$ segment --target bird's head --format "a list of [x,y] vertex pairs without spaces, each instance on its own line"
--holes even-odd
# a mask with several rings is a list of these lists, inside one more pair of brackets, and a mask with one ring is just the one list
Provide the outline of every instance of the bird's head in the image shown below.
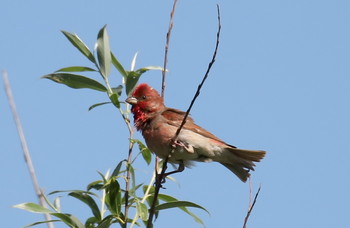
[[164,109],[165,107],[163,101],[163,99],[155,89],[151,87],[147,84],[143,83],[143,84],[138,85],[132,93],[132,95],[127,98],[126,102],[132,105],[132,109],[131,110],[134,115],[135,126],[136,125],[137,126],[146,121],[150,118],[156,113]]

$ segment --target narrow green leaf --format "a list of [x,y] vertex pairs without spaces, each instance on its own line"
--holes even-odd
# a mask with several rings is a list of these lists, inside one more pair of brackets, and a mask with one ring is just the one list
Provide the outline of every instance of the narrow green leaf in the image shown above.
[[123,67],[112,52],[111,53],[112,63],[114,66],[125,79],[127,77],[127,73]]
[[[48,206],[52,208],[51,209],[55,210],[54,211],[58,212],[59,208],[57,207],[55,206],[57,205],[53,205],[47,197],[47,195],[46,197],[44,193],[43,195],[42,195]],[[56,199],[55,200],[56,202]]]
[[[103,180],[104,183],[108,182],[107,181],[105,175],[100,172],[98,171],[97,171],[99,175],[100,175]],[[107,173],[110,174],[109,173],[109,169]],[[106,175],[107,177],[108,175],[106,173]]]
[[150,162],[151,164],[152,154],[148,147],[145,146],[141,141],[136,139],[134,139],[130,140],[134,143],[137,143],[139,147],[139,149],[144,159],[149,166]]
[[134,71],[129,71],[128,70],[127,75],[125,82],[126,86],[125,85],[126,89],[126,93],[128,97],[129,96],[135,87],[141,75],[141,74]]
[[122,202],[121,197],[121,191],[120,186],[118,182],[115,177],[111,177],[107,182],[107,183],[105,186],[106,191],[105,202],[107,206],[111,213],[115,216],[119,216],[121,211],[121,206]]
[[187,207],[186,209],[185,206],[183,210],[193,218],[196,222],[200,224],[204,227],[205,227],[205,225],[203,221],[197,216],[188,210],[187,211]]
[[150,70],[158,70],[162,71],[163,69],[163,67],[157,66],[146,66],[148,67],[141,68],[135,71],[136,72],[140,74],[142,74]]
[[97,70],[88,67],[80,66],[70,66],[72,67],[68,67],[62,68],[54,72],[82,72],[91,71],[95,71]]
[[201,209],[209,213],[206,209],[199,205],[192,202],[186,201],[176,201],[172,202],[169,202],[161,204],[157,206],[156,205],[156,210],[161,210],[173,208],[186,207],[192,207]]
[[66,193],[77,192],[86,194],[91,195],[96,197],[100,197],[97,194],[89,191],[79,190],[60,190],[58,191],[54,191],[49,193],[48,195],[51,195],[59,193]]
[[52,222],[58,222],[62,220],[48,220],[46,221],[42,221],[33,223],[25,226],[24,228],[28,228],[33,226]]
[[52,213],[50,214],[58,218],[63,222],[71,227],[78,228],[85,228],[85,226],[74,216],[69,214],[59,213]]
[[111,88],[114,93],[118,94],[119,97],[122,93],[123,86],[121,85],[119,85],[119,86]]
[[160,200],[167,202],[173,202],[178,201],[177,199],[171,196],[164,194],[159,194],[158,197]]
[[[178,208],[182,210],[191,216],[196,222],[204,226],[204,222],[197,216],[191,212],[185,207],[180,207]],[[168,202],[175,201],[177,201],[177,199],[171,196],[163,194],[159,194],[158,197],[160,200]]]
[[104,86],[100,83],[92,79],[88,78],[84,76],[66,73],[56,73],[54,74],[50,74],[43,76],[42,77],[42,78],[46,78],[58,83],[64,84],[72,88],[78,89],[82,88],[86,88],[93,89],[99,91],[106,92],[107,90],[105,86]]
[[136,52],[132,60],[131,65],[131,69],[130,67],[131,71],[133,71],[135,70],[136,61],[138,54],[138,52]]
[[102,105],[109,104],[112,102],[101,102],[103,103],[98,103],[93,105],[89,107],[88,111],[90,111],[95,108]]
[[121,167],[122,167],[122,164],[127,160],[123,160],[121,161],[120,161],[112,173],[112,177],[115,176],[115,177],[119,176]]
[[118,94],[114,93],[112,93],[112,95],[111,93],[109,97],[111,101],[117,108],[121,108],[120,107],[119,97]]
[[127,71],[127,75],[125,78],[126,92],[127,96],[129,96],[138,82],[141,75],[146,72],[150,70],[160,70],[164,69],[161,67],[153,66],[149,66],[147,67],[141,68],[135,71]]
[[89,190],[94,189],[99,190],[103,188],[103,181],[101,180],[96,180],[98,181],[94,181],[87,185],[87,191],[91,191]]
[[79,192],[72,192],[68,194],[73,197],[78,199],[83,202],[89,206],[93,214],[97,219],[99,222],[101,219],[101,214],[97,205],[95,201],[92,197],[87,194]]
[[52,211],[40,205],[33,203],[21,203],[23,204],[18,204],[13,206],[13,207],[25,210],[30,212],[39,213],[52,213]]
[[137,212],[139,216],[143,221],[147,221],[148,217],[148,210],[146,205],[140,202],[137,202],[136,205]]
[[96,62],[94,57],[90,50],[89,49],[85,44],[76,34],[72,34],[66,31],[62,31],[64,30],[61,31],[72,44],[85,56],[92,62],[94,63]]
[[110,216],[105,217],[102,221],[97,227],[98,228],[110,228],[112,223],[113,223],[113,216],[109,215]]
[[[156,209],[157,211],[157,207],[165,207],[162,209],[174,208],[172,207],[177,207],[185,212],[189,215],[198,223],[204,226],[204,222],[197,216],[187,209],[186,207],[194,207],[199,208],[205,211],[209,214],[209,212],[204,208],[198,205],[191,202],[183,201],[179,201],[175,198],[171,196],[163,194],[159,194],[158,197],[159,199],[165,201],[170,203],[168,203],[162,204],[157,206]],[[178,203],[176,206],[172,203]]]
[[93,228],[97,227],[94,225],[98,224],[99,221],[98,221],[96,217],[92,217],[88,218],[85,222],[85,228]]
[[101,74],[102,74],[104,78],[108,78],[111,68],[111,53],[110,49],[109,40],[106,28],[106,24],[99,32],[98,34],[97,41],[97,55],[99,63]]

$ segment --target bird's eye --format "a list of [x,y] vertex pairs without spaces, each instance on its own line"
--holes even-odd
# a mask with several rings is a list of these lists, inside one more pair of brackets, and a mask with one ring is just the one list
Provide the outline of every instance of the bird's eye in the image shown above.
[[143,101],[144,100],[147,98],[144,94],[142,97]]

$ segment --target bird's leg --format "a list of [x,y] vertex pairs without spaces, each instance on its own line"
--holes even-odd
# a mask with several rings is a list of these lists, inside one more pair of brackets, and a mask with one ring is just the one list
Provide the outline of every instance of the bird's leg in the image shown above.
[[[167,173],[162,174],[161,170],[158,174],[158,170],[156,168],[155,172],[156,176],[155,179],[155,183],[154,183],[156,186],[156,183],[160,183],[160,187],[163,188],[162,185],[164,182],[165,184],[165,179],[166,175],[165,174]],[[166,165],[164,162],[163,166],[165,165],[166,167],[162,167],[166,169],[167,169],[167,163]]]
[[156,171],[156,182],[159,181],[160,181],[161,184],[164,184],[166,182],[165,178],[170,175],[184,171],[185,167],[184,163],[183,162],[182,160],[179,164],[178,169],[175,170],[170,172],[165,173],[162,175],[161,173],[157,173]]
[[178,169],[164,174],[164,178],[169,175],[170,175],[184,171],[185,167],[185,166],[182,160],[181,161],[179,164]]

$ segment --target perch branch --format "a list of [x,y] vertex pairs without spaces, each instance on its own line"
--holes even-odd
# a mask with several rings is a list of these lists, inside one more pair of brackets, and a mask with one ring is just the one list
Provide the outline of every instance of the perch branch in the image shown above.
[[[219,5],[217,5],[218,23],[218,29],[216,39],[216,43],[214,52],[211,60],[209,64],[206,72],[201,82],[198,87],[196,92],[190,104],[189,108],[188,108],[181,124],[177,130],[175,135],[174,136],[172,141],[175,142],[181,130],[186,122],[186,120],[192,108],[192,107],[200,93],[200,91],[209,74],[210,71],[216,59],[216,57],[219,45],[220,35],[221,29],[221,25],[220,10]],[[154,196],[150,210],[147,226],[147,228],[151,228],[153,225],[153,217],[155,213],[155,208],[160,188],[162,187],[163,179],[165,179],[166,175],[165,170],[166,172],[169,157],[174,151],[174,146],[173,148],[169,154],[164,160],[163,165],[161,172],[156,179]]]
[[168,58],[168,52],[170,40],[172,28],[173,28],[174,16],[178,0],[174,0],[173,7],[170,16],[170,20],[167,34],[166,35],[166,41],[164,59],[164,63],[162,73],[162,84],[161,93],[161,97],[164,98],[165,85],[166,73]]
[[261,185],[260,185],[258,190],[257,193],[256,193],[252,204],[249,205],[251,206],[249,206],[247,214],[244,220],[243,228],[246,228],[246,223],[247,225],[248,220],[253,209],[257,200],[257,198],[259,194],[261,189]]

